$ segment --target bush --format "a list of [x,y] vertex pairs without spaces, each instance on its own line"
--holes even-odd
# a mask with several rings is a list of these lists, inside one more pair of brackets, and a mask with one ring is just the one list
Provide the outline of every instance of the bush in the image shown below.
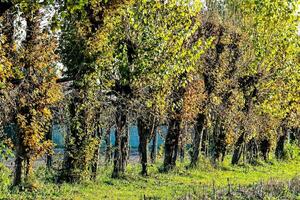
[[0,194],[6,192],[7,192],[8,188],[11,183],[11,179],[10,177],[11,171],[2,163],[0,163]]
[[300,149],[298,145],[297,146],[297,142],[292,142],[294,143],[287,143],[284,150],[284,159],[291,160],[289,159],[294,159],[298,157],[299,157],[300,153]]
[[12,151],[5,143],[1,142],[0,143],[0,196],[1,198],[1,194],[7,192],[8,188],[11,183],[11,179],[10,175],[11,173],[10,169],[7,168],[3,163],[3,161],[7,160],[9,158],[13,157],[13,155]]
[[13,157],[13,153],[11,149],[6,143],[0,142],[0,162],[4,161],[2,160],[7,160],[9,158]]

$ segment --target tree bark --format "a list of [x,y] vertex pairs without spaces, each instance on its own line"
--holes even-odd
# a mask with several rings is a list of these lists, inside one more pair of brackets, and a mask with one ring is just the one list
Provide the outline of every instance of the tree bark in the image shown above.
[[268,160],[268,156],[270,149],[271,145],[269,141],[266,139],[262,140],[262,141],[260,145],[260,147],[262,154],[263,158],[266,162]]
[[283,159],[284,155],[284,145],[287,138],[287,129],[284,127],[282,127],[282,133],[279,137],[277,142],[275,151],[275,155],[277,159]]
[[296,131],[295,136],[298,141],[298,147],[300,147],[300,128],[298,127],[297,129],[296,127]]
[[[52,154],[49,154],[49,152],[46,156],[46,166],[49,171],[52,167],[53,159]],[[51,128],[50,126],[48,133],[47,131],[46,138],[47,140],[52,141],[52,127],[53,129],[52,125],[53,126],[51,123]]]
[[25,181],[26,183],[30,183],[31,179],[30,181],[33,171],[33,160],[31,158],[27,157],[25,161],[26,161],[25,172]]
[[195,128],[195,132],[193,140],[193,144],[191,157],[191,161],[190,166],[193,167],[197,165],[199,160],[199,156],[201,145],[202,140],[203,136],[204,126],[205,116],[203,114],[199,114],[197,118],[197,120]]
[[245,133],[242,133],[239,137],[237,142],[236,142],[233,154],[231,163],[233,164],[231,165],[235,165],[238,164],[239,160],[240,160],[243,149],[243,145],[244,141]]
[[20,133],[18,129],[16,129],[16,137],[15,141],[16,149],[15,167],[14,176],[13,186],[17,186],[21,184],[22,182],[22,173],[24,157],[24,149],[22,145]]
[[179,139],[180,133],[180,120],[176,119],[170,119],[169,121],[169,125],[167,134],[165,142],[165,148],[164,167],[164,171],[168,171],[174,168],[176,164],[177,152]]
[[180,160],[180,162],[183,163],[184,161],[185,156],[185,152],[184,145],[180,145],[180,150],[179,148],[180,152],[179,150]]
[[225,156],[226,150],[226,138],[225,131],[222,125],[222,123],[218,122],[215,124],[214,139],[214,147],[213,158],[215,163],[221,159],[222,162]]
[[112,153],[111,150],[111,146],[110,135],[111,127],[109,127],[106,129],[105,140],[106,147],[105,152],[105,161],[107,164],[111,162]]
[[202,143],[202,147],[205,157],[208,157],[209,155],[209,149],[208,151],[209,147],[209,135],[210,129],[207,128],[205,129],[204,130],[201,143]]
[[152,140],[151,153],[150,158],[151,156],[151,162],[154,163],[156,162],[157,152],[157,145],[158,139],[156,129],[153,134]]
[[290,139],[291,140],[287,142],[294,143],[296,141],[297,137],[296,133],[297,135],[297,129],[296,128],[292,128],[289,133]]
[[102,128],[98,127],[97,126],[97,130],[95,132],[95,136],[98,140],[98,143],[96,145],[93,157],[91,169],[92,174],[91,177],[94,180],[96,180],[97,176],[98,167],[100,152],[100,146],[102,134]]
[[254,163],[255,163],[258,157],[258,147],[257,142],[255,138],[253,138],[248,142],[247,147],[247,153],[248,157],[247,158],[248,162],[253,164]]
[[123,109],[122,106],[118,106],[117,108],[116,117],[116,128],[115,133],[114,158],[114,164],[113,169],[112,178],[119,178],[122,173],[123,173],[125,169],[123,168],[122,170],[122,165],[124,160],[122,158],[122,144],[124,148],[124,139],[122,139],[122,133],[124,132],[124,128],[126,124],[126,114],[125,114]]
[[142,119],[138,119],[138,128],[139,142],[139,146],[138,148],[140,156],[141,166],[142,164],[142,169],[141,173],[143,176],[147,176],[147,154],[148,148],[147,150],[148,139],[150,134],[150,130],[147,126],[143,121]]
[[23,160],[22,156],[18,153],[16,154],[15,165],[15,170],[14,177],[13,186],[17,186],[21,184],[22,182],[22,168]]
[[126,131],[124,130],[121,140],[121,171],[124,175],[125,171],[129,157],[129,132],[127,129]]
[[81,180],[82,176],[82,171],[84,167],[81,165],[83,157],[85,153],[83,147],[83,143],[86,137],[83,137],[83,133],[81,133],[77,127],[80,123],[81,129],[85,129],[85,124],[84,111],[82,110],[77,114],[77,109],[79,105],[82,105],[84,101],[83,97],[78,96],[80,90],[76,90],[74,97],[69,105],[70,119],[71,117],[70,131],[67,138],[66,143],[65,151],[64,166],[60,179],[67,182],[76,182]]
[[115,130],[115,142],[114,149],[115,147],[114,154],[114,160],[113,164],[114,164],[112,176],[112,178],[118,178],[120,176],[121,168],[121,152],[120,154],[121,148],[121,138],[119,131]]

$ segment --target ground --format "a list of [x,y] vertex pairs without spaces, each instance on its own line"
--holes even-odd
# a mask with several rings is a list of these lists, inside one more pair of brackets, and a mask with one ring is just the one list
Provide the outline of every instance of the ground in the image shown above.
[[208,161],[202,161],[199,168],[191,169],[186,169],[187,163],[178,163],[178,167],[173,171],[167,174],[159,172],[160,163],[149,166],[149,177],[143,177],[138,173],[141,167],[137,164],[129,164],[126,175],[123,179],[114,179],[110,178],[111,172],[111,166],[103,167],[99,170],[98,179],[94,182],[88,182],[73,185],[67,184],[57,184],[51,183],[51,175],[44,175],[45,171],[41,168],[37,171],[39,182],[38,189],[34,192],[26,192],[21,193],[13,192],[0,194],[0,199],[60,199],[58,200],[67,199],[77,200],[122,199],[175,199],[182,198],[188,194],[201,194],[201,192],[207,193],[219,188],[230,191],[231,188],[241,187],[258,183],[266,182],[270,180],[283,181],[287,181],[299,175],[300,171],[300,159],[289,161],[271,161],[267,163],[262,162],[255,166],[248,165],[238,166],[231,166],[228,159],[217,167],[212,167]]

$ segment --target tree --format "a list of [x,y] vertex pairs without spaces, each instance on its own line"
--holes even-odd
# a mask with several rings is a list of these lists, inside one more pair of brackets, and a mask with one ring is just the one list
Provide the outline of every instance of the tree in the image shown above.
[[[70,121],[70,132],[67,137],[67,144],[65,154],[63,171],[61,178],[70,182],[75,182],[87,178],[90,173],[89,168],[94,159],[95,153],[99,147],[100,139],[100,135],[95,133],[101,129],[98,117],[101,113],[102,106],[101,102],[105,102],[104,92],[106,88],[105,77],[101,75],[104,71],[97,63],[99,56],[96,50],[98,44],[104,43],[107,38],[103,37],[108,34],[103,27],[106,25],[104,20],[106,16],[118,9],[118,7],[126,4],[126,1],[85,1],[77,3],[65,2],[62,7],[63,8],[62,15],[65,15],[61,38],[60,49],[60,53],[62,57],[62,62],[67,69],[65,75],[65,80],[72,80],[72,94],[69,105]],[[76,51],[72,50],[76,47]]]
[[[182,93],[179,99],[175,97],[185,83],[186,79],[185,74],[192,70],[197,60],[203,52],[204,46],[200,40],[189,43],[189,41],[199,24],[198,16],[200,9],[200,3],[190,7],[182,2],[178,5],[174,0],[165,4],[159,1],[151,2],[136,1],[122,18],[120,13],[109,21],[116,22],[109,27],[115,27],[115,33],[111,36],[106,48],[106,52],[112,51],[111,58],[104,57],[103,66],[110,66],[115,74],[110,76],[115,85],[111,89],[116,96],[117,101],[116,106],[117,113],[116,124],[117,124],[115,154],[115,164],[113,177],[118,177],[119,171],[124,172],[117,166],[122,166],[119,155],[120,147],[121,133],[126,123],[126,113],[130,110],[136,110],[138,116],[148,113],[138,109],[140,108],[148,109],[154,105],[152,112],[158,111],[159,115],[167,114],[165,107],[171,113],[170,117],[174,117],[179,113],[172,113],[180,103],[183,97]],[[179,138],[180,133],[179,129],[172,130],[170,125],[169,133],[167,137],[167,141],[173,141],[170,136],[174,134],[176,138]],[[141,127],[143,117],[139,117],[139,129],[143,132],[149,132],[146,127]],[[135,108],[127,107],[134,101],[136,101]],[[175,148],[178,143],[167,145],[166,147]],[[168,156],[175,152],[166,152],[166,161]],[[146,136],[140,132],[141,138]],[[180,124],[180,120],[175,123]]]
[[[270,127],[267,131],[264,127],[266,133],[269,133],[269,139],[272,148],[276,140],[276,131],[282,122],[290,112],[288,106],[286,107],[289,103],[284,105],[285,100],[281,98],[287,98],[285,94],[289,94],[290,99],[296,100],[293,105],[296,105],[298,101],[293,97],[294,91],[287,88],[283,90],[277,90],[284,85],[291,85],[289,81],[283,77],[288,76],[296,82],[297,78],[289,69],[292,65],[296,70],[299,64],[295,55],[299,46],[297,32],[297,1],[286,2],[276,1],[266,1],[256,2],[251,0],[241,4],[241,14],[244,21],[241,21],[243,29],[247,32],[251,40],[253,51],[253,58],[251,62],[244,71],[245,76],[253,79],[252,83],[247,82],[252,89],[252,95],[247,97],[249,104],[253,103],[253,114],[259,118],[268,117],[273,124],[269,123],[265,124]],[[281,103],[275,100],[279,98]]]
[[[3,60],[5,63],[0,63],[5,67],[4,74],[7,74],[7,70],[11,69],[11,74],[8,80],[13,87],[9,95],[14,104],[14,108],[11,107],[13,122],[16,126],[16,135],[14,143],[16,157],[15,162],[15,174],[14,185],[20,185],[23,181],[22,171],[25,170],[25,182],[31,184],[32,168],[34,160],[43,155],[50,150],[52,143],[44,137],[49,128],[49,122],[52,116],[49,107],[60,99],[60,88],[56,83],[57,76],[56,71],[56,65],[58,58],[55,52],[57,45],[57,41],[53,34],[42,28],[41,24],[42,16],[41,8],[46,9],[41,4],[37,3],[14,2],[8,1],[4,5],[9,5],[8,9],[14,9],[17,5],[21,7],[20,13],[22,17],[26,22],[26,34],[24,40],[20,34],[22,27],[13,25],[14,16],[9,12],[4,15],[4,27],[2,27],[3,33],[2,37],[5,37],[9,45],[1,55],[5,55],[7,59]],[[14,37],[14,33],[21,36],[19,37]],[[12,64],[7,65],[8,61]]]

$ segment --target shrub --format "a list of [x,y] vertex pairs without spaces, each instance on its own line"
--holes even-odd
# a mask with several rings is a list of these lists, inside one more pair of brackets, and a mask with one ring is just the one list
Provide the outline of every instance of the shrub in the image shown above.
[[3,161],[7,160],[9,158],[13,157],[13,155],[12,151],[5,143],[1,142],[0,143],[0,198],[2,194],[8,190],[8,187],[11,183],[11,179],[10,175],[11,173],[10,169],[9,169],[4,165]]
[[288,160],[297,158],[300,154],[300,149],[298,145],[297,146],[297,142],[292,142],[294,143],[287,143],[284,151],[284,159],[287,159]]
[[13,157],[13,153],[11,149],[8,145],[9,144],[9,141],[6,141],[8,144],[7,144],[3,142],[0,142],[0,162],[4,161],[2,160],[7,160],[9,158]]
[[0,194],[6,192],[7,192],[8,188],[11,183],[11,179],[10,177],[11,171],[2,163],[0,163]]

